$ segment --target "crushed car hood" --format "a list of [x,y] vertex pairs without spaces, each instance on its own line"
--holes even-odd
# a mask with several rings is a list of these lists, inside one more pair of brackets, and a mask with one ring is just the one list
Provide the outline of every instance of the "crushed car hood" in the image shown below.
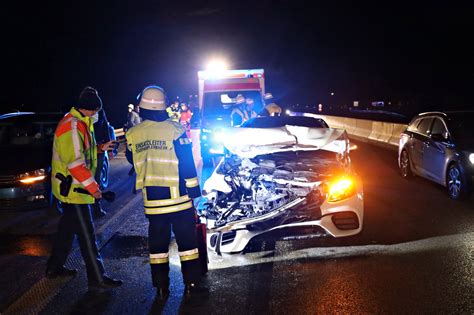
[[276,128],[227,128],[225,131],[225,139],[223,142],[224,146],[232,153],[244,158],[252,158],[261,155],[279,152],[292,151],[306,151],[322,149],[338,153],[342,153],[348,151],[348,138],[345,130],[328,128],[312,128],[286,125],[288,126]]

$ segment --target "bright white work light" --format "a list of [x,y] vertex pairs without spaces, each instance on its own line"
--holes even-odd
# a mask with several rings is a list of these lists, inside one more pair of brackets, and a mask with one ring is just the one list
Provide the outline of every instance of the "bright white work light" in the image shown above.
[[211,60],[207,65],[206,70],[207,76],[211,78],[217,78],[221,76],[228,68],[226,63],[222,60],[216,59],[215,60]]

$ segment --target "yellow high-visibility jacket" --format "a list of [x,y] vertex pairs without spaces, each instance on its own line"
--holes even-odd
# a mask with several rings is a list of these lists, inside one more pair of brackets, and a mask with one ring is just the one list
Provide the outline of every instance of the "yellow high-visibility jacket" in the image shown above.
[[167,106],[166,111],[171,120],[176,121],[174,122],[179,122],[181,114],[182,113],[178,110],[176,111],[171,108],[172,107],[168,107]]
[[159,121],[145,120],[142,123],[128,130],[126,134],[128,149],[132,152],[133,163],[136,173],[136,190],[142,189],[144,200],[145,213],[149,215],[162,214],[185,210],[193,207],[192,198],[200,197],[201,193],[193,158],[191,141],[187,136],[184,129],[180,124],[170,120]]
[[[53,145],[52,170],[51,182],[52,184],[52,191],[55,197],[62,202],[74,204],[93,204],[95,200],[93,196],[73,191],[76,188],[86,189],[91,195],[99,190],[99,186],[94,178],[95,170],[97,166],[97,148],[94,134],[93,123],[90,117],[83,116],[78,110],[72,108],[69,113],[65,115],[56,128]],[[57,172],[66,177],[70,174],[73,179],[71,187],[67,196],[60,195],[60,185],[61,181],[56,177]]]

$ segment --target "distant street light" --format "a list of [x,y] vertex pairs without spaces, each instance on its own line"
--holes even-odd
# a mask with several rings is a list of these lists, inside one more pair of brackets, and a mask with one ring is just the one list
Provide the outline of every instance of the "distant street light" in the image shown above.
[[331,92],[330,95],[333,96],[336,94],[333,92]]

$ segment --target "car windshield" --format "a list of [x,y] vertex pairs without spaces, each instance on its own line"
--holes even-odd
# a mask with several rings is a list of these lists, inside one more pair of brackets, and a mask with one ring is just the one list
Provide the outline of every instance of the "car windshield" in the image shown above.
[[240,91],[230,92],[216,92],[204,93],[203,116],[230,116],[232,108],[236,106],[236,100],[238,95],[242,95],[245,99],[249,98],[254,101],[253,110],[258,114],[263,108],[262,96],[259,91]]
[[462,112],[452,114],[449,115],[450,119],[449,120],[449,128],[452,135],[455,139],[459,139],[463,140],[474,139],[474,112]]
[[0,146],[14,146],[18,147],[23,146],[46,146],[51,145],[56,127],[62,115],[30,114],[23,115],[20,115],[8,117],[0,119]]
[[321,119],[317,118],[298,116],[277,116],[275,117],[259,117],[251,119],[242,125],[242,127],[251,128],[270,128],[281,127],[287,125],[315,128],[329,128],[325,121]]

